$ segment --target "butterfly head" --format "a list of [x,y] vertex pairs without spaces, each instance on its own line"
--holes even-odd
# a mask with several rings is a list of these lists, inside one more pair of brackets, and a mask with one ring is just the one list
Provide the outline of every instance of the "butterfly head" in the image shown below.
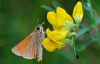
[[42,23],[43,24],[38,24],[35,29],[38,36],[39,37],[43,39],[44,39],[44,37],[45,33],[42,25],[44,24]]

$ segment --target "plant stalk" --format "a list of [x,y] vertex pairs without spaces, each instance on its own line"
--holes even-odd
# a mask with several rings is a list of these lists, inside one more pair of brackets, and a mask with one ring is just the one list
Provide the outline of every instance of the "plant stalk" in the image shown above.
[[72,50],[74,55],[75,63],[75,64],[79,64],[77,62],[76,55],[75,44],[75,36],[73,36],[72,39]]

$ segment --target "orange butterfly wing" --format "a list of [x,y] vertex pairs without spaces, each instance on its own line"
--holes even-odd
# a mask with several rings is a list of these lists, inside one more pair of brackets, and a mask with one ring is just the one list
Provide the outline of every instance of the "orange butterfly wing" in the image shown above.
[[[34,30],[33,33],[32,33],[18,44],[14,47],[12,48],[12,52],[19,56],[23,56],[24,58],[31,59],[36,57],[36,52],[34,38],[33,39]],[[28,53],[28,54],[25,53],[29,52]],[[30,50],[27,50],[28,49]]]
[[22,41],[17,45],[19,52],[19,54],[22,54],[23,50],[24,49],[26,44],[28,44],[28,42],[32,37],[31,33],[29,36]]

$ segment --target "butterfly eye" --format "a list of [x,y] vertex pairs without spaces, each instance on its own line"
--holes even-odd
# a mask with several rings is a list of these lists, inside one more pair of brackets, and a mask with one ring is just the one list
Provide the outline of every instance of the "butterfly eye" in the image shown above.
[[40,27],[36,26],[38,27],[35,29],[40,30]]

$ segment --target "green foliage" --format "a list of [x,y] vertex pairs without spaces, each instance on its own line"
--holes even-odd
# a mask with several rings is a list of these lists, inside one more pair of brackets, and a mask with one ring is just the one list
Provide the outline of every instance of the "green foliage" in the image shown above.
[[90,30],[90,26],[86,26],[86,27],[80,29],[80,31],[76,34],[76,38],[81,37],[79,36],[83,35]]
[[54,9],[48,6],[44,5],[40,6],[48,11],[56,11]]

